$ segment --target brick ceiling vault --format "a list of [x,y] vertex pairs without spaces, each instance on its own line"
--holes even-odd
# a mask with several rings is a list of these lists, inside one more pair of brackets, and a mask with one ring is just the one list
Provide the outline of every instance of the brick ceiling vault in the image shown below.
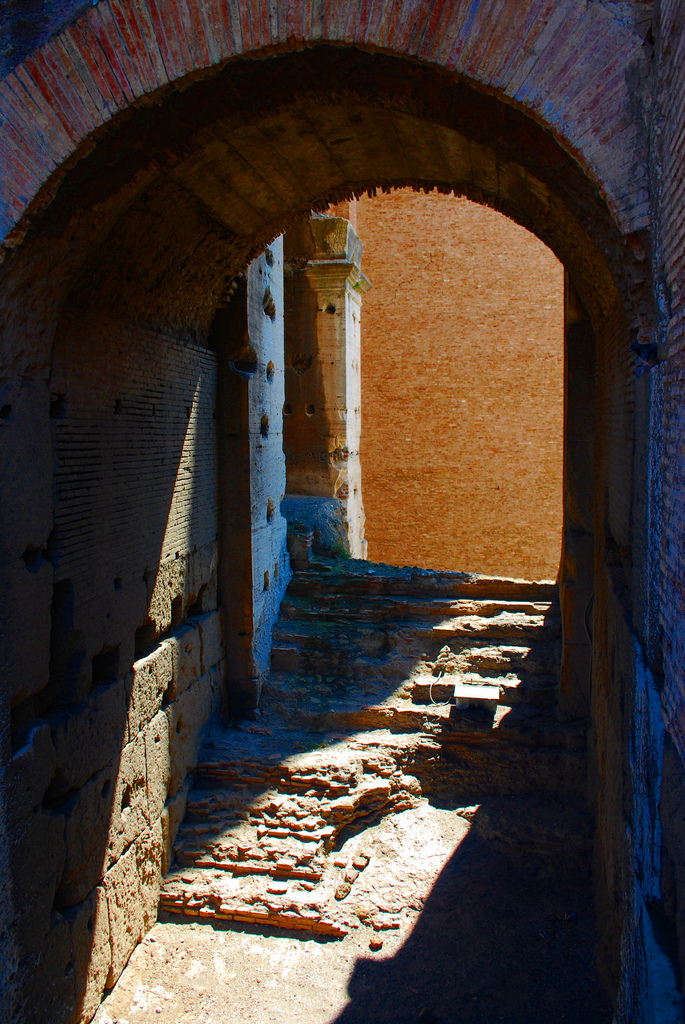
[[20,296],[36,279],[48,284],[41,302],[55,310],[67,295],[107,304],[182,334],[204,333],[225,280],[300,213],[327,200],[377,187],[440,187],[495,206],[539,235],[569,268],[594,318],[609,312],[619,292],[635,332],[650,331],[647,146],[639,96],[650,66],[644,41],[635,27],[618,21],[602,4],[580,5],[574,0],[499,0],[495,2],[402,2],[219,0],[101,0],[10,72],[0,87],[0,231],[4,237],[5,294]]

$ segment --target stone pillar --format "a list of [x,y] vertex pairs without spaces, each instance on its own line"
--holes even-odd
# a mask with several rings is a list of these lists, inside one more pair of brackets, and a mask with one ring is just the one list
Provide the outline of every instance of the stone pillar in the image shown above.
[[282,242],[280,238],[250,265],[244,277],[237,279],[224,307],[216,315],[211,338],[219,354],[218,419],[219,441],[219,476],[221,507],[221,543],[219,569],[219,598],[225,610],[229,708],[232,714],[240,714],[258,707],[262,682],[268,672],[272,629],[290,573],[286,553],[286,524],[279,510],[285,489],[285,466],[282,443],[283,375],[283,309]]
[[314,216],[290,229],[285,237],[285,290],[286,294],[284,444],[287,473],[287,518],[307,520],[311,514],[320,524],[336,505],[343,524],[339,542],[329,540],[329,547],[340,547],[354,558],[366,558],[360,460],[361,406],[360,322],[362,297],[371,285],[360,269],[362,245],[350,222],[342,217]]
[[594,455],[596,371],[596,336],[588,315],[569,276],[565,272],[565,377],[564,400],[564,522],[559,583],[563,636],[559,691],[559,714],[567,720],[589,715],[592,681],[592,605],[594,594]]

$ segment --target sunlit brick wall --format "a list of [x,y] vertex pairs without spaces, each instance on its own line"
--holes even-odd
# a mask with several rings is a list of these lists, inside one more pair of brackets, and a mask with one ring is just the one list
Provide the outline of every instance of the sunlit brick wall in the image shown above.
[[560,554],[562,501],[563,359],[563,268],[549,249],[528,232],[496,212],[456,197],[400,191],[356,203],[357,228],[364,245],[362,268],[373,284],[365,298],[362,317],[362,471],[369,558],[378,561],[530,577],[556,577]]

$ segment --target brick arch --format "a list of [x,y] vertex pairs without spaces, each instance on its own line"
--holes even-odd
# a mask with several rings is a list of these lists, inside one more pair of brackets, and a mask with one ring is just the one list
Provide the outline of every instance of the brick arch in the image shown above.
[[130,111],[211,74],[240,57],[265,56],[327,42],[408,57],[446,71],[454,80],[468,80],[528,115],[551,132],[600,190],[624,235],[643,230],[648,223],[646,149],[636,114],[636,90],[648,67],[641,36],[631,24],[618,20],[603,4],[579,5],[575,1],[531,0],[523,8],[519,1],[438,3],[422,0],[409,6],[397,0],[330,0],[314,4],[305,0],[279,0],[275,3],[210,0],[193,0],[186,4],[153,0],[102,0],[42,45],[6,76],[0,95],[1,142],[5,168],[0,215],[0,232],[6,237],[64,167],[89,150],[108,124]]

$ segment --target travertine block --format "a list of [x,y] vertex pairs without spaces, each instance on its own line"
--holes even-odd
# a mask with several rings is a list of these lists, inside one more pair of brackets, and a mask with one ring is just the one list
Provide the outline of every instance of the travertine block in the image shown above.
[[88,699],[72,711],[58,714],[51,719],[52,740],[55,748],[57,763],[57,770],[51,788],[51,795],[58,796],[81,786],[96,772],[118,755],[127,734],[127,726],[124,681],[120,680],[114,683],[97,687]]
[[215,689],[208,674],[199,679],[168,707],[167,712],[169,727],[170,777],[169,794],[174,795],[182,785],[188,772],[195,767],[203,727],[210,716]]
[[140,733],[133,742],[126,745],[122,750],[117,772],[116,785],[108,833],[108,865],[112,864],[133,841],[149,825],[149,815],[147,793],[145,735]]
[[134,843],[126,852],[108,871],[104,879],[104,889],[107,901],[109,926],[112,957],[106,983],[106,988],[111,988],[122,972],[131,953],[144,934],[144,916],[137,860],[137,851]]
[[163,641],[162,646],[166,646],[171,653],[173,670],[172,682],[167,695],[169,699],[173,700],[180,696],[186,689],[201,676],[201,647],[200,634],[194,626],[186,625],[181,627],[170,637]]
[[75,973],[73,969],[73,952],[69,925],[65,918],[54,913],[50,929],[38,946],[28,947],[30,953],[23,967],[30,972],[32,984],[25,988],[21,1016],[22,1021],[49,1022],[53,1024],[71,1024],[73,1008],[75,1003]]
[[162,813],[167,796],[170,776],[169,729],[167,714],[161,710],[150,723],[144,732],[147,773],[147,796],[150,821],[153,822],[159,818]]
[[134,663],[128,687],[128,708],[129,738],[133,739],[138,732],[144,729],[161,708],[165,693],[172,685],[173,668],[172,645],[163,641],[150,654]]
[[201,667],[202,675],[206,673],[222,659],[224,651],[224,622],[223,611],[219,609],[211,612],[195,620],[201,642]]
[[63,808],[65,819],[66,860],[56,900],[60,907],[70,907],[84,900],[102,878],[107,866],[108,837],[117,787],[118,762],[114,759],[72,795]]
[[9,797],[7,805],[7,826],[11,841],[13,869],[12,881],[16,891],[22,893],[24,913],[17,924],[17,941],[26,949],[40,949],[50,927],[54,898],[65,861],[64,818],[61,814],[42,809],[41,804],[55,767],[56,757],[48,726],[42,726],[32,732],[25,746],[19,750],[11,760],[5,771],[5,793]]
[[73,1024],[84,1024],[92,1019],[100,1003],[111,965],[111,953],[108,908],[103,886],[97,886],[83,902],[73,908],[66,916],[70,929],[73,956],[76,996]]
[[175,795],[166,802],[161,815],[161,820],[163,848],[162,874],[167,874],[173,860],[173,845],[181,823],[185,817],[188,795],[191,785],[190,780],[187,779]]
[[140,881],[141,902],[144,930],[151,928],[156,921],[161,887],[163,852],[162,823],[158,820],[137,839],[134,846],[137,869]]

